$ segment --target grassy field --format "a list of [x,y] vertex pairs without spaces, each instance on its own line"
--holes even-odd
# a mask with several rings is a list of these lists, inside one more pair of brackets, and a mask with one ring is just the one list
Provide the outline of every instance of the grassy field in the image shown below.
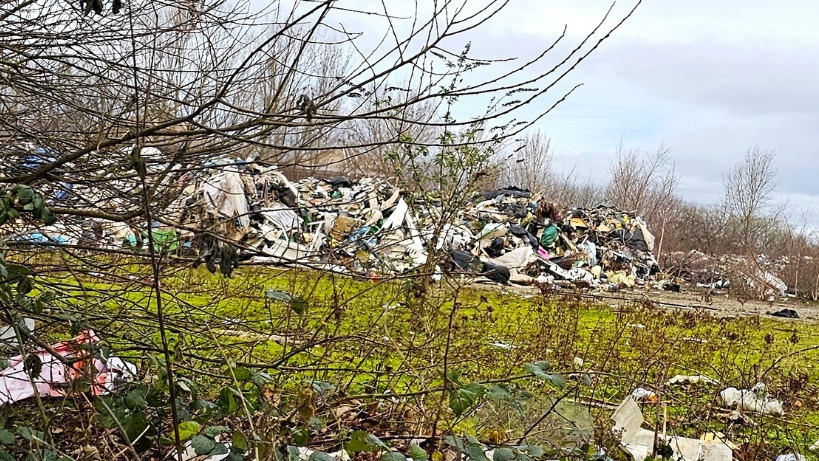
[[[815,324],[755,317],[721,318],[693,309],[664,309],[647,299],[616,307],[580,296],[580,292],[540,290],[510,292],[499,287],[471,287],[466,280],[447,280],[428,287],[411,278],[383,281],[362,281],[316,272],[243,267],[230,279],[189,268],[169,270],[161,282],[168,346],[178,377],[197,386],[197,394],[218,402],[241,370],[264,375],[260,396],[305,419],[286,435],[308,445],[332,447],[356,428],[365,428],[388,439],[461,433],[494,443],[512,443],[529,430],[529,438],[548,443],[556,429],[537,428],[540,414],[549,411],[555,401],[580,402],[593,423],[595,445],[613,448],[617,441],[609,431],[611,411],[638,386],[656,392],[662,402],[643,407],[647,428],[664,422],[671,433],[697,438],[709,432],[723,434],[736,445],[735,459],[764,459],[792,450],[811,456],[806,448],[819,439],[819,395],[817,391],[819,343]],[[46,327],[57,340],[84,326],[92,326],[115,352],[138,363],[144,383],[162,381],[162,344],[157,323],[156,301],[142,266],[121,264],[107,268],[106,275],[74,273],[71,277],[50,276],[41,280],[41,289],[52,289],[60,296],[48,315],[60,320]],[[746,389],[762,381],[785,406],[784,416],[749,414],[745,423],[736,423],[718,401],[719,391],[728,386]],[[451,395],[477,382],[491,393],[470,403],[466,411],[452,412]],[[707,375],[720,385],[664,385],[669,378],[678,375]],[[536,379],[526,364],[548,362],[551,380]],[[306,413],[302,415],[305,383],[320,383]],[[339,409],[367,407],[373,422],[360,414],[348,420]],[[297,428],[310,426],[313,417],[331,431],[309,427],[307,441]],[[497,392],[507,393],[504,405],[487,397]],[[188,417],[203,419],[193,411]]]

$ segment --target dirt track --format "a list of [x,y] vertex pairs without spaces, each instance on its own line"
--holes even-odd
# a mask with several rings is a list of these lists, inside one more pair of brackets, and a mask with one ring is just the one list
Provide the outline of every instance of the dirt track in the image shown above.
[[767,315],[768,312],[775,312],[784,309],[793,309],[799,314],[799,320],[815,322],[819,321],[819,302],[810,302],[788,297],[778,297],[772,302],[745,299],[734,294],[729,290],[712,292],[709,297],[707,289],[692,287],[683,287],[682,291],[678,293],[667,291],[661,291],[638,288],[612,293],[601,291],[590,291],[588,295],[609,303],[623,303],[642,300],[645,296],[652,301],[664,307],[681,309],[696,308],[712,311],[715,315],[728,316],[762,315],[769,318],[790,321],[796,320]]

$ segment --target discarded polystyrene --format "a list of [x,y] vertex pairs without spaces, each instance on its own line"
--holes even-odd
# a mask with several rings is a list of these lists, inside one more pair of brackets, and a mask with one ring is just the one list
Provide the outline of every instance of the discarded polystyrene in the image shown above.
[[619,434],[621,444],[635,461],[643,461],[654,452],[654,444],[656,439],[664,441],[674,452],[673,459],[688,461],[732,461],[732,450],[725,440],[703,440],[680,437],[641,428],[644,419],[639,407],[632,397],[628,396],[615,411],[612,417],[614,433]]
[[[9,325],[4,327],[0,327],[0,345],[4,345],[10,347],[14,346],[18,344],[17,333],[16,329],[11,325]],[[32,332],[35,328],[35,321],[30,318],[23,318],[23,325],[28,332]]]
[[67,390],[72,389],[71,382],[82,378],[91,373],[90,392],[95,395],[110,393],[122,384],[131,380],[136,372],[135,366],[115,357],[104,360],[89,355],[86,346],[100,342],[93,331],[87,330],[71,340],[51,345],[52,352],[40,350],[35,353],[42,365],[40,373],[35,376],[30,376],[27,371],[26,361],[31,359],[32,355],[11,357],[7,368],[0,372],[0,406],[30,398],[36,395],[44,397],[60,397],[66,395]]
[[658,398],[657,394],[654,392],[641,387],[637,387],[639,388],[634,389],[631,395],[635,402],[644,403],[656,403]]
[[762,383],[758,383],[749,390],[742,390],[732,387],[727,388],[720,392],[720,397],[722,404],[728,407],[736,407],[739,412],[747,411],[773,415],[780,415],[784,414],[783,402],[769,397],[767,387]]

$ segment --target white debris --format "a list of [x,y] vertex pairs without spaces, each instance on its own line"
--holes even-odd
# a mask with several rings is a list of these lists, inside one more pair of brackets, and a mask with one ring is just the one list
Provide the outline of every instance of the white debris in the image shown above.
[[706,376],[702,375],[677,375],[672,378],[666,382],[666,385],[698,384],[714,385],[719,384],[718,381]]
[[615,411],[612,417],[615,432],[620,434],[620,439],[624,449],[633,457],[634,461],[643,461],[653,452],[655,437],[662,438],[674,451],[673,459],[687,461],[732,461],[732,450],[726,442],[721,440],[701,440],[662,434],[655,434],[655,430],[648,430],[641,427],[644,421],[643,416],[639,407],[631,396],[628,396]]
[[631,395],[635,402],[644,403],[650,402],[651,403],[657,403],[658,397],[656,393],[647,389],[639,387],[634,389]]
[[740,411],[748,411],[772,415],[784,415],[784,409],[781,401],[769,397],[767,387],[762,383],[758,383],[750,390],[742,390],[732,387],[727,388],[720,392],[720,397],[723,404],[728,407],[735,407]]

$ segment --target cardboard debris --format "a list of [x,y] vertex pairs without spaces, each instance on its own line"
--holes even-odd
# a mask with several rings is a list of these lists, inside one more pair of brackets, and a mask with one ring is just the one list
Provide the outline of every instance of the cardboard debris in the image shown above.
[[628,396],[615,411],[612,417],[614,424],[613,430],[620,435],[620,440],[624,449],[633,457],[634,461],[643,461],[654,452],[655,434],[659,440],[663,440],[674,451],[674,458],[686,461],[732,461],[732,449],[724,440],[704,440],[673,436],[661,433],[656,435],[654,430],[643,429],[644,418],[639,407],[632,397]]

